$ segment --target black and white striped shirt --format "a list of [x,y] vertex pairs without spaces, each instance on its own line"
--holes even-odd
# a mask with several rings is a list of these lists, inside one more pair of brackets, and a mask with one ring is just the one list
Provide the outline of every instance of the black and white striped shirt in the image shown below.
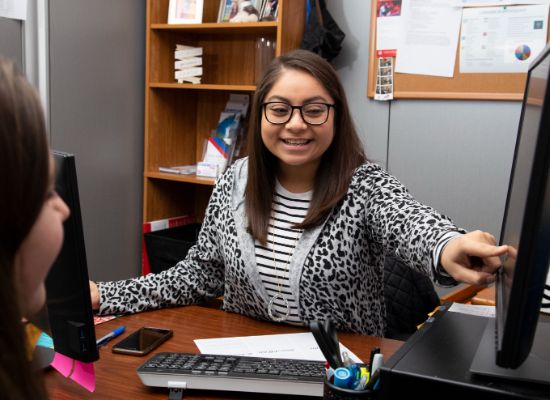
[[273,209],[268,230],[267,247],[261,245],[256,240],[255,247],[257,266],[264,286],[270,298],[275,298],[273,311],[276,316],[283,316],[288,312],[281,295],[286,299],[290,308],[290,314],[284,322],[300,325],[304,325],[297,313],[297,303],[295,294],[290,292],[289,275],[289,268],[296,245],[301,235],[301,230],[291,228],[294,224],[301,223],[306,215],[311,201],[312,191],[301,193],[292,193],[284,189],[277,181],[273,203]]

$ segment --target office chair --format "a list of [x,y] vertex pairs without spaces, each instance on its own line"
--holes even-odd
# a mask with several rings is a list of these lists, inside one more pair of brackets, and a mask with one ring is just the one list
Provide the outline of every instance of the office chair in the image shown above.
[[393,256],[386,255],[384,266],[384,296],[386,307],[386,320],[387,326],[385,337],[400,340],[407,340],[416,330],[418,325],[424,322],[435,308],[440,305],[440,299],[430,278],[417,271],[410,268],[401,260]]

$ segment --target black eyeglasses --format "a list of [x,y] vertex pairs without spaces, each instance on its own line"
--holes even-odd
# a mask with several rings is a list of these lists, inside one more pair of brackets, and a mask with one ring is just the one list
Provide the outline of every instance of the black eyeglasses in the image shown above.
[[334,104],[320,103],[310,103],[299,106],[293,106],[284,102],[267,102],[262,104],[264,110],[264,114],[267,121],[273,124],[286,124],[292,117],[294,110],[298,109],[304,122],[310,125],[322,125],[328,120],[330,108],[335,106]]

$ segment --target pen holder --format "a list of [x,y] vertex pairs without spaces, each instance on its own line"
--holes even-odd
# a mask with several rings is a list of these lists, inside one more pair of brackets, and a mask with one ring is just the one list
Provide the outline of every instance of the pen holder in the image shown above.
[[348,389],[339,387],[330,382],[325,379],[324,383],[323,392],[323,400],[354,400],[358,399],[369,400],[376,399],[377,397],[376,392],[371,389],[359,390]]

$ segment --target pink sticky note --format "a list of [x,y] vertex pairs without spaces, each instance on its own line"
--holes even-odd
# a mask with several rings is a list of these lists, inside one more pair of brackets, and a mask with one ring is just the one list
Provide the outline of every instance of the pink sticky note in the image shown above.
[[90,392],[94,392],[96,387],[95,376],[94,363],[87,363],[79,361],[75,361],[74,370],[70,378],[82,386]]
[[66,356],[56,352],[54,358],[50,365],[58,371],[65,377],[69,376],[72,370],[74,360]]

